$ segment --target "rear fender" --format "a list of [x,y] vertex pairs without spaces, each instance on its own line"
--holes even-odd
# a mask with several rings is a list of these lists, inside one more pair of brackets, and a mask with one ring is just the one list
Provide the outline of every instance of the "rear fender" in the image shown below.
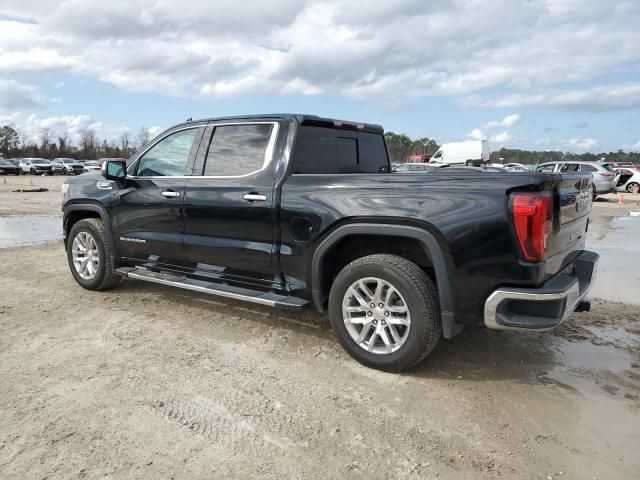
[[322,292],[323,258],[332,246],[342,239],[350,235],[373,235],[403,237],[410,238],[418,241],[433,263],[438,290],[440,311],[444,338],[451,338],[459,333],[462,329],[461,325],[456,324],[454,313],[452,296],[447,267],[442,250],[435,236],[427,231],[417,227],[397,225],[385,225],[366,223],[344,225],[335,229],[321,242],[313,254],[312,265],[312,296],[314,304],[318,311],[323,312],[326,297]]

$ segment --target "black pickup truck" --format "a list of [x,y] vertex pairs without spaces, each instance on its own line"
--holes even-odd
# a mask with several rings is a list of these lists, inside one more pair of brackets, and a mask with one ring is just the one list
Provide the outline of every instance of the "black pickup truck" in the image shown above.
[[311,116],[285,114],[208,119],[180,124],[165,131],[127,161],[107,161],[101,171],[69,179],[63,187],[64,240],[71,272],[81,287],[98,291],[112,287],[125,277],[293,310],[310,307],[326,312],[341,344],[357,360],[371,367],[398,372],[419,362],[431,352],[441,336],[452,338],[466,325],[483,325],[492,329],[537,331],[557,327],[573,310],[588,310],[587,294],[599,256],[584,249],[591,203],[591,174],[502,173],[475,167],[450,167],[412,174],[392,173],[381,126],[347,122]]

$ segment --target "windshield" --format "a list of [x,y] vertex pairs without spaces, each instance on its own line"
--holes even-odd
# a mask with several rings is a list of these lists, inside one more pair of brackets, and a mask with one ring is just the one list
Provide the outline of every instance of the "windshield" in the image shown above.
[[5,166],[13,166],[13,164],[7,160],[1,159],[0,160],[0,165]]
[[84,163],[86,164],[84,165],[89,166],[98,166],[98,162],[96,161],[88,161]]
[[33,164],[40,165],[49,165],[51,162],[49,160],[43,159],[33,159],[32,162]]

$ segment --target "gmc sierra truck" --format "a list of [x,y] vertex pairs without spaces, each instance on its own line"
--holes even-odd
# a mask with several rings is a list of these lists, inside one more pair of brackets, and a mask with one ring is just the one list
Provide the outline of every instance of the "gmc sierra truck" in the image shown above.
[[356,360],[370,367],[399,372],[425,359],[441,337],[452,338],[466,326],[484,325],[490,329],[540,331],[556,327],[575,310],[589,310],[586,299],[599,256],[584,249],[591,207],[591,174],[571,173],[496,172],[476,167],[449,167],[411,174],[392,173],[381,126],[290,114],[208,119],[184,123],[166,130],[127,161],[108,160],[101,170],[69,179],[63,187],[64,241],[71,273],[80,286],[93,290],[108,289],[125,277],[292,310],[312,307],[327,314],[340,343]]

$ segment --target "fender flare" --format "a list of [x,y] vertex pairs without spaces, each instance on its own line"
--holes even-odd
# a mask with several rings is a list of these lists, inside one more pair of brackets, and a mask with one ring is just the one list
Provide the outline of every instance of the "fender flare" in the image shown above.
[[322,293],[322,266],[324,257],[331,247],[344,238],[351,235],[371,235],[404,237],[417,240],[433,263],[437,284],[443,333],[444,338],[451,338],[459,333],[463,327],[455,322],[452,295],[447,268],[443,252],[435,236],[429,232],[421,228],[410,226],[377,224],[369,223],[346,224],[335,229],[320,243],[314,252],[312,260],[311,277],[311,291],[314,304],[318,311],[323,312],[325,299]]
[[76,203],[68,205],[64,208],[63,219],[64,242],[66,247],[68,233],[67,228],[68,217],[69,213],[76,211],[90,211],[98,214],[102,221],[107,231],[112,244],[113,251],[115,251],[115,243],[113,237],[112,226],[108,215],[105,208],[101,205],[93,203]]

